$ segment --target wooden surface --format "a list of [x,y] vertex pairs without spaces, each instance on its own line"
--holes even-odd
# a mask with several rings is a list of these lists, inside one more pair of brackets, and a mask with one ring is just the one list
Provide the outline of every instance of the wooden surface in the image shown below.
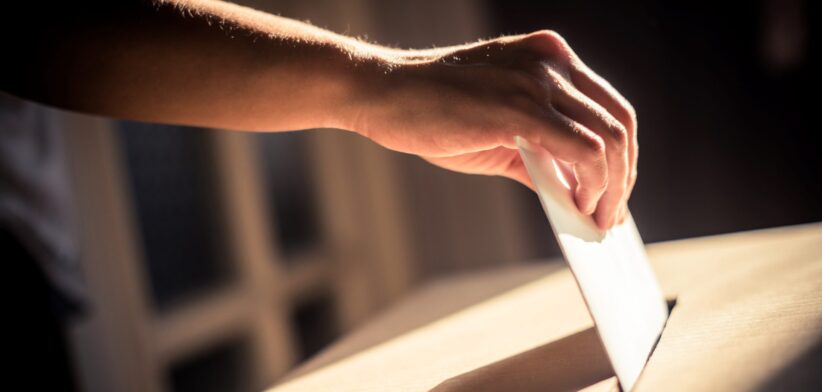
[[[545,263],[484,272],[441,280],[423,289],[343,339],[295,371],[270,390],[279,392],[324,390],[345,391],[503,391],[613,390],[617,384],[570,273],[558,263]],[[639,391],[675,391],[822,390],[822,291],[822,223],[648,245],[648,252],[666,295],[677,300],[665,330],[635,389]]]

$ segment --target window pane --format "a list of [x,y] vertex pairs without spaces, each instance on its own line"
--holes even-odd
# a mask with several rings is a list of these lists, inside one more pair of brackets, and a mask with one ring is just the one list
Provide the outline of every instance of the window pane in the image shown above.
[[178,362],[172,365],[168,372],[173,392],[243,392],[253,390],[250,386],[250,351],[245,339],[235,339],[223,343]]
[[333,301],[329,292],[321,292],[296,304],[292,314],[292,322],[297,333],[301,360],[307,359],[324,348],[334,340],[338,335],[338,329]]
[[319,239],[318,214],[307,147],[307,140],[311,135],[300,133],[266,134],[255,135],[256,143],[260,149],[261,163],[268,193],[270,220],[275,228],[276,240],[279,244],[287,263],[290,255],[315,245]]
[[219,193],[215,185],[215,171],[207,131],[201,129],[130,122],[120,122],[121,140],[128,171],[144,258],[151,286],[152,299],[156,308],[161,311],[179,301],[207,290],[226,281],[230,268],[225,256],[225,234],[220,215]]

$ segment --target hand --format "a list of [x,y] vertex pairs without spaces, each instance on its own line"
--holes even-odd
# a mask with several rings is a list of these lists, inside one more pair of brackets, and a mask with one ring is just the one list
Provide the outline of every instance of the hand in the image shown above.
[[514,143],[514,136],[519,135],[551,152],[556,158],[572,167],[576,182],[574,198],[580,211],[593,216],[599,226],[605,230],[625,218],[627,201],[636,180],[637,145],[635,112],[629,103],[605,81],[584,65],[562,38],[552,31],[540,31],[529,35],[505,37],[465,46],[420,53],[410,52],[390,58],[378,78],[365,86],[365,104],[358,111],[350,127],[387,148],[418,155],[436,165],[459,172],[506,176],[533,188]]

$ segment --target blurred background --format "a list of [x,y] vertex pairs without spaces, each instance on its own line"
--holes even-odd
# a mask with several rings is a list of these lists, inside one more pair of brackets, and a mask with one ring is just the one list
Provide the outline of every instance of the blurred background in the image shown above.
[[[79,217],[83,267],[95,310],[72,327],[72,346],[79,380],[87,391],[249,391],[267,387],[293,367],[414,289],[440,276],[521,263],[557,262],[558,248],[535,195],[515,183],[498,178],[462,175],[440,170],[415,157],[387,151],[355,135],[329,130],[263,135],[108,120],[63,113],[75,203]],[[454,44],[501,35],[552,29],[562,34],[581,57],[626,96],[638,110],[640,144],[639,179],[630,207],[646,243],[822,220],[822,156],[810,118],[813,29],[804,3],[797,0],[764,0],[733,4],[714,1],[667,2],[460,0],[245,0],[237,2],[392,46],[413,47]]]

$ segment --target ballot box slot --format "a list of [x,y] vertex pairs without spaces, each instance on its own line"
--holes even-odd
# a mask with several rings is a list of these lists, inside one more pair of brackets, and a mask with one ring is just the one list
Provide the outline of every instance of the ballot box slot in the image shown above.
[[[673,312],[677,303],[677,297],[671,298],[666,298],[666,302],[668,309],[668,316],[663,327],[662,332],[654,344],[650,352],[645,368],[652,359],[656,349],[665,333],[666,328],[668,323],[673,316]],[[642,373],[644,373],[644,368],[639,376],[638,380],[642,380]],[[622,389],[620,385],[620,391]]]

